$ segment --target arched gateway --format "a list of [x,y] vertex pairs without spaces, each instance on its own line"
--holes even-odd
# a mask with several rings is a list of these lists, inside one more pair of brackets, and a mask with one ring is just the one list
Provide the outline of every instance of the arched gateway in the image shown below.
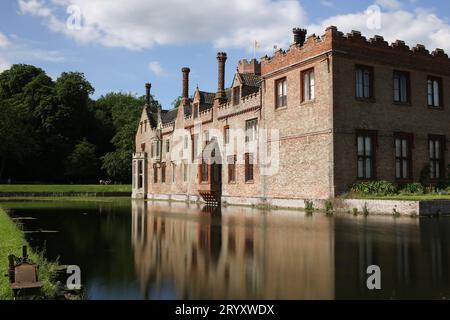
[[205,147],[202,152],[199,162],[199,177],[198,192],[208,205],[213,205],[217,206],[221,203],[222,187],[222,158],[219,145],[216,138],[212,138],[210,142]]

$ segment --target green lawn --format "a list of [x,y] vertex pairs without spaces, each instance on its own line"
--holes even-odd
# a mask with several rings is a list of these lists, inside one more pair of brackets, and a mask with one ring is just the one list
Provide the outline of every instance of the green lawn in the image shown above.
[[[0,208],[0,300],[10,299],[13,297],[9,287],[9,279],[3,275],[7,273],[8,267],[8,255],[13,254],[17,256],[21,256],[21,249],[23,245],[28,245],[21,230],[20,231],[3,209]],[[31,260],[39,264],[39,281],[43,283],[43,291],[45,295],[50,296],[54,294],[56,289],[52,282],[52,278],[55,273],[58,266],[56,263],[50,263],[45,260],[42,255],[39,255],[33,252],[29,248],[29,255]]]
[[131,185],[22,185],[8,184],[0,185],[0,192],[56,192],[54,193],[63,192],[77,192],[81,193],[92,192],[131,192]]

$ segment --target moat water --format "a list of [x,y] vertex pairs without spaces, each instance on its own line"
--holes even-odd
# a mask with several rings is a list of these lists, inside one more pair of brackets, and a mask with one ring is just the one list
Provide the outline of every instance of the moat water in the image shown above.
[[[365,217],[342,214],[329,217],[322,213],[306,216],[302,212],[288,211],[264,211],[248,208],[230,207],[214,212],[195,205],[121,200],[95,202],[8,202],[0,205],[10,209],[10,215],[22,223],[31,246],[44,251],[49,260],[59,259],[60,263],[80,266],[86,299],[349,299],[398,299],[407,298],[450,299],[450,218],[400,218],[376,216]],[[367,268],[371,265],[379,265],[381,272],[381,290],[367,289]]]

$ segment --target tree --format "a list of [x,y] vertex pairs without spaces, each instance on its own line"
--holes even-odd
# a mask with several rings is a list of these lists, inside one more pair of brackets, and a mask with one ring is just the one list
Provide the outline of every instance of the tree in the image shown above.
[[[116,93],[112,93],[100,98],[97,102],[99,108],[101,105],[103,110],[110,110],[111,119],[115,129],[115,133],[111,141],[114,147],[113,151],[107,153],[102,159],[102,167],[110,177],[118,181],[127,182],[131,181],[131,164],[132,154],[135,149],[135,137],[141,113],[142,113],[143,97],[138,98],[130,94]],[[150,109],[156,111],[160,104],[151,96]]]
[[31,131],[30,126],[25,108],[22,106],[14,106],[5,102],[5,101],[0,100],[0,178],[1,180],[7,161],[10,160],[23,164],[26,156],[32,154],[35,149],[35,145],[33,137],[30,133]]
[[72,153],[68,157],[65,163],[65,168],[66,176],[73,181],[82,182],[90,182],[97,181],[99,172],[98,167],[98,159],[96,153],[96,146],[84,139],[76,145]]
[[[101,174],[103,178],[107,174],[112,178],[125,182],[131,180],[131,155],[135,148],[135,135],[145,98],[123,93],[110,93],[95,101],[89,99],[94,89],[82,72],[65,72],[55,81],[41,69],[30,65],[18,64],[0,74],[0,178],[6,176],[18,181],[66,182],[68,177],[73,181],[92,180]],[[151,97],[151,111],[156,112],[160,104]],[[85,155],[87,160],[85,171],[81,165]],[[100,157],[102,160],[102,172],[98,169]]]
[[181,103],[181,96],[179,96],[172,102],[171,106],[172,104],[172,108],[178,108]]
[[89,125],[93,123],[90,119],[89,108],[90,100],[89,96],[94,93],[94,89],[90,83],[85,78],[83,73],[73,72],[65,72],[56,80],[55,87],[56,95],[59,103],[57,117],[62,120],[58,129],[59,132],[64,136],[70,139],[73,143],[79,140],[87,134],[92,128]]

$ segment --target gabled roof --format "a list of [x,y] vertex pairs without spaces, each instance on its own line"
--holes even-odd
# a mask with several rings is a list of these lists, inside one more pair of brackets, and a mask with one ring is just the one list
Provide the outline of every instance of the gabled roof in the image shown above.
[[147,107],[146,109],[145,107],[146,113],[147,111],[147,116],[150,122],[150,126],[153,127],[157,127],[157,114],[151,111],[151,109]]

